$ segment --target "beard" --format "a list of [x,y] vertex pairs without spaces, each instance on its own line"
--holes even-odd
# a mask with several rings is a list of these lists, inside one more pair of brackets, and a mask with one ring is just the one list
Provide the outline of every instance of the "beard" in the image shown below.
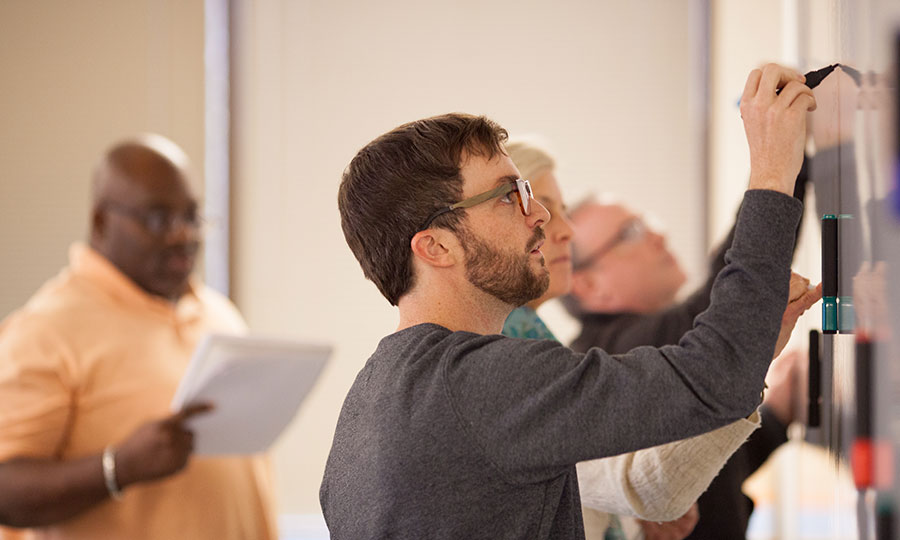
[[527,244],[528,248],[519,254],[492,247],[482,240],[478,238],[467,229],[463,227],[457,232],[466,255],[466,277],[471,284],[501,301],[515,307],[521,306],[541,296],[548,289],[550,276],[541,257],[541,272],[535,273],[530,266],[531,249],[546,236],[542,229],[537,229]]

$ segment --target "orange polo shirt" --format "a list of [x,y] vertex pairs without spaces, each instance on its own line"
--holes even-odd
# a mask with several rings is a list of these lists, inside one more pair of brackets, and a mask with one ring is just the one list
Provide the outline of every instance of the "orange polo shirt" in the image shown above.
[[[170,401],[199,340],[209,331],[243,333],[247,329],[239,313],[226,298],[198,284],[175,304],[147,294],[98,253],[79,243],[70,248],[70,265],[41,288],[25,306],[0,323],[0,462],[18,456],[72,459],[99,454],[107,444],[119,444],[145,422],[170,415]],[[259,457],[193,458],[182,472],[159,481],[128,486],[121,501],[108,500],[67,521],[51,527],[25,531],[24,538],[57,539],[149,539],[236,540],[277,538],[267,458]],[[11,537],[19,538],[18,532],[5,531]]]

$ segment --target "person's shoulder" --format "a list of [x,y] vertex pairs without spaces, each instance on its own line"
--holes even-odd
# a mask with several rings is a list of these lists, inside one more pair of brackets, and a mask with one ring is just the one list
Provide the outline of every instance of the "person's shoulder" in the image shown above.
[[501,340],[513,341],[512,337],[508,338],[499,334],[485,335],[464,331],[454,331],[440,325],[431,323],[422,323],[402,329],[383,338],[379,345],[379,351],[396,350],[405,350],[417,354],[431,353],[444,355],[449,354],[459,354],[478,349],[485,345]]
[[[578,319],[581,325],[580,333],[572,343],[584,343],[596,339],[604,339],[608,337],[608,334],[615,332],[614,328],[624,320],[625,320],[632,314],[618,313],[583,312]],[[592,344],[588,344],[587,347],[596,346]]]
[[452,331],[447,328],[437,324],[429,323],[424,323],[401,329],[382,338],[379,344],[378,351],[426,347],[431,348],[448,344],[447,339],[458,333]]
[[237,309],[233,302],[225,295],[211,287],[203,283],[195,282],[191,282],[191,288],[194,294],[202,303],[215,307],[228,307],[232,309]]
[[87,286],[65,269],[47,281],[20,307],[8,315],[0,328],[0,333],[5,333],[11,328],[40,326],[45,325],[53,326],[60,322],[77,320],[79,315],[84,316],[96,305],[96,298]]
[[218,291],[204,284],[198,283],[192,283],[192,287],[194,294],[203,307],[209,317],[213,320],[213,324],[217,326],[225,326],[224,330],[238,330],[242,331],[246,330],[246,323],[242,315],[235,304],[227,297]]
[[505,364],[511,362],[516,365],[524,366],[534,363],[539,364],[561,359],[571,360],[581,356],[555,339],[550,339],[539,337],[526,339],[496,334],[483,335],[466,332],[452,332],[444,340],[447,345],[446,359],[467,360],[482,362]]
[[49,351],[64,348],[62,344],[66,342],[65,335],[84,321],[96,305],[91,303],[91,297],[70,276],[63,273],[46,282],[25,304],[11,313],[0,322],[0,355],[6,350],[21,352],[35,350]]
[[419,350],[428,349],[449,356],[462,356],[483,352],[490,354],[505,356],[528,349],[568,349],[557,341],[548,339],[524,339],[505,336],[501,334],[481,334],[465,331],[454,331],[436,324],[424,323],[400,330],[383,338],[379,347],[383,349],[414,348]]

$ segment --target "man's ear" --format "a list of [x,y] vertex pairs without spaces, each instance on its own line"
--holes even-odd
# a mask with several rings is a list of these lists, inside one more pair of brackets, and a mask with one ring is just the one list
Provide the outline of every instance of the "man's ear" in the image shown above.
[[428,229],[417,233],[411,239],[411,249],[415,257],[424,263],[436,267],[449,267],[457,263],[456,253],[462,248],[453,234],[443,229]]

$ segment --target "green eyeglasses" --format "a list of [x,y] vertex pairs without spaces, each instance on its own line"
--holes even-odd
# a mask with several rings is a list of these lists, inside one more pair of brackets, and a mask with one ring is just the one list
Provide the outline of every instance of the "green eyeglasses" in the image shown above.
[[518,200],[520,209],[525,216],[531,215],[530,214],[533,195],[529,180],[517,179],[488,191],[440,209],[431,214],[424,223],[418,230],[420,231],[428,229],[434,220],[444,214],[455,210],[459,208],[469,208],[498,197],[507,197],[515,193]]

